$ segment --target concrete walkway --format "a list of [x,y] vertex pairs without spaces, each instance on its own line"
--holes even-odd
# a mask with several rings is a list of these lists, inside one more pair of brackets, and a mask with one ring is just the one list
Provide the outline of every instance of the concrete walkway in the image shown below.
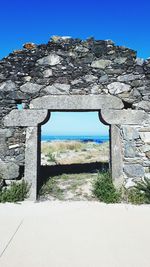
[[0,204],[0,267],[150,267],[150,206],[136,206],[116,204],[117,205],[107,205],[96,202],[47,202],[39,203],[25,202],[22,204]]

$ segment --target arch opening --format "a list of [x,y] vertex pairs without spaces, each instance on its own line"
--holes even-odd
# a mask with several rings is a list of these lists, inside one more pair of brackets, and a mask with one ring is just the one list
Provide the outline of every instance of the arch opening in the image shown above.
[[39,188],[40,195],[45,193],[45,198],[65,200],[90,200],[94,199],[92,195],[92,184],[99,172],[110,170],[110,136],[109,125],[104,125],[100,120],[98,111],[89,111],[91,112],[80,111],[62,112],[51,112],[51,116],[47,123],[41,126],[40,135],[41,139],[39,152],[40,156],[40,163]]

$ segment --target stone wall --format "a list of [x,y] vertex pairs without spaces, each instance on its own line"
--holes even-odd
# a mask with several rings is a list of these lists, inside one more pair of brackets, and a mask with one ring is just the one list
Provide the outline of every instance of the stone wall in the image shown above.
[[[25,152],[26,132],[28,127],[32,126],[32,117],[29,123],[8,123],[8,118],[12,111],[17,109],[17,104],[22,104],[23,110],[62,110],[66,108],[68,110],[76,110],[80,107],[84,110],[92,109],[97,110],[101,110],[101,116],[105,122],[111,125],[116,125],[120,141],[118,145],[121,151],[120,170],[121,181],[125,182],[128,187],[133,184],[134,179],[140,179],[145,176],[149,177],[150,163],[150,75],[150,59],[144,60],[136,57],[136,52],[123,46],[116,46],[111,40],[94,40],[93,38],[83,41],[84,40],[53,36],[47,44],[37,45],[31,43],[25,44],[23,50],[16,50],[7,57],[0,61],[0,138],[1,142],[0,147],[0,172],[4,179],[16,179],[19,175],[19,167],[24,165]],[[115,165],[115,148],[112,152],[114,167]],[[11,122],[14,117],[10,116]]]
[[126,186],[128,187],[133,186],[135,180],[138,180],[144,177],[150,178],[150,129],[147,124],[147,126],[134,126],[130,127],[126,126],[121,127],[122,136],[123,144],[123,153],[124,169],[123,167]]

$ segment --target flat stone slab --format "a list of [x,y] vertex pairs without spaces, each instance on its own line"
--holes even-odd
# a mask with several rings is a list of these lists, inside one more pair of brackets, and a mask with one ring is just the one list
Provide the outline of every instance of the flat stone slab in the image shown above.
[[7,204],[1,205],[0,210],[1,225],[0,233],[2,248],[6,248],[0,259],[0,267],[45,267],[49,266],[56,267],[100,267],[98,266],[107,267],[150,267],[150,257],[149,249],[150,233],[149,229],[150,221],[150,209],[149,205],[138,206],[122,204],[108,205],[96,202],[59,202],[46,202],[33,204],[29,202],[25,202],[21,205]]
[[104,121],[109,124],[114,124],[131,125],[139,125],[150,122],[150,117],[145,111],[139,110],[130,110],[132,109],[124,110],[110,110],[105,109],[101,110],[101,116]]
[[33,110],[27,109],[25,110],[12,110],[4,119],[4,125],[8,127],[9,126],[14,126],[12,127],[19,126],[24,127],[28,126],[35,127],[39,124],[43,122],[49,115],[47,110]]
[[14,216],[11,211],[10,214],[7,214],[7,209],[6,207],[6,211],[2,210],[3,208],[1,203],[0,211],[1,219],[0,235],[1,239],[0,246],[0,258],[4,256],[3,255],[7,249],[7,248],[11,242],[12,239],[15,234],[19,229],[20,226],[23,219],[23,215],[22,215],[18,213],[17,216]]
[[108,95],[69,95],[62,95],[56,96],[52,95],[54,96],[45,96],[37,98],[31,101],[30,106],[31,109],[35,109],[35,108],[39,109],[60,110],[98,110],[103,108],[114,109],[121,109],[123,108],[123,104],[121,100],[117,97]]

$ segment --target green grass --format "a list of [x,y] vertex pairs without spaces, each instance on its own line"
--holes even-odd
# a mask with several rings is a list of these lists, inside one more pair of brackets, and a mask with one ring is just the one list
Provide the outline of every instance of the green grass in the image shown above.
[[121,195],[119,191],[117,191],[113,184],[112,179],[109,172],[101,172],[103,173],[98,173],[98,175],[95,181],[94,180],[93,189],[93,193],[96,197],[99,200],[106,203],[116,203],[120,202],[121,198]]
[[103,172],[105,173],[99,173],[97,178],[93,186],[93,192],[96,197],[101,201],[105,202],[106,203],[116,203],[121,202],[130,203],[135,205],[146,204],[150,204],[150,180],[145,178],[141,181],[135,182],[135,186],[132,187],[127,189],[128,188],[123,187],[119,190],[116,189],[113,184],[112,181],[110,174],[107,172]]
[[136,205],[144,204],[145,202],[145,198],[143,193],[139,190],[134,187],[130,188],[127,189],[123,187],[121,191],[122,195],[122,201],[126,203],[130,203]]
[[29,188],[28,184],[24,181],[23,181],[19,183],[13,182],[10,186],[9,188],[5,187],[1,189],[0,190],[0,202],[4,203],[5,202],[16,202],[23,201],[28,195]]

